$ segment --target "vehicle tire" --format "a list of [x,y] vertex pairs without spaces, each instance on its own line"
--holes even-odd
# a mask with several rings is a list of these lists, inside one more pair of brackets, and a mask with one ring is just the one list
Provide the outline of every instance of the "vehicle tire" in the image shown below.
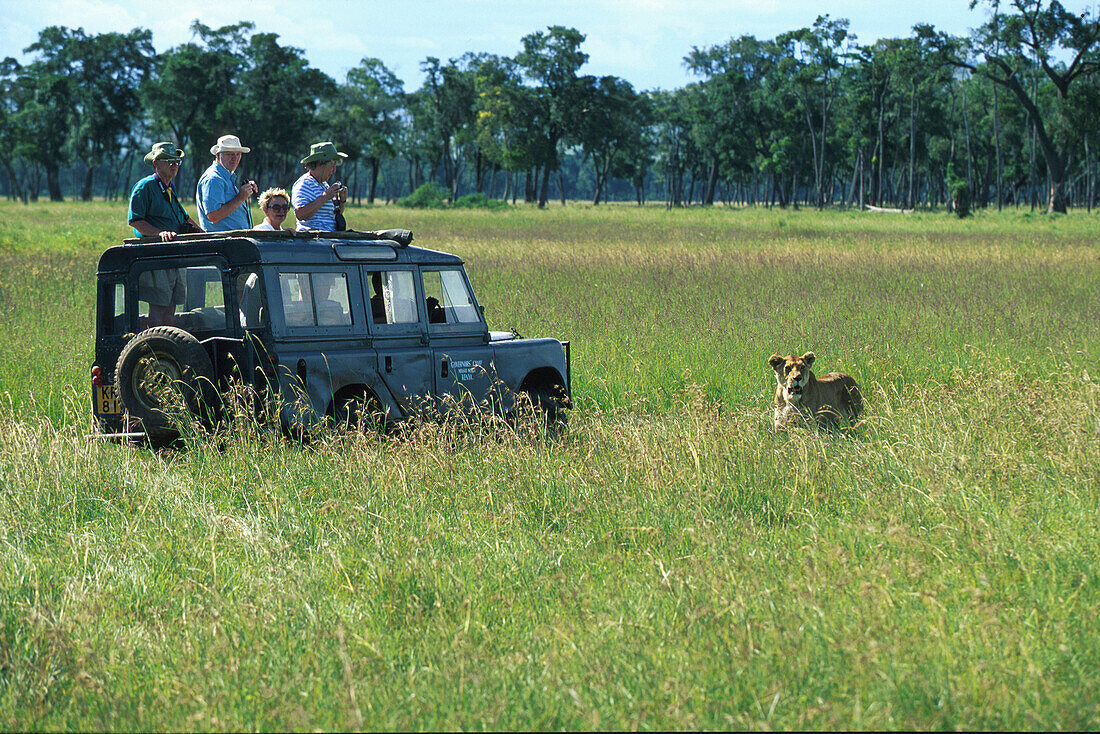
[[115,369],[117,393],[124,412],[137,421],[152,439],[175,438],[178,434],[179,411],[183,409],[195,416],[204,416],[206,409],[214,403],[214,370],[205,349],[191,334],[176,327],[158,326],[139,332],[122,350]]
[[564,392],[558,385],[547,387],[539,387],[524,391],[533,407],[543,414],[548,431],[557,433],[563,431],[567,427],[568,418],[565,406]]
[[337,398],[333,406],[333,419],[337,430],[365,432],[370,431],[385,430],[387,426],[386,414],[377,398],[371,394],[357,393]]

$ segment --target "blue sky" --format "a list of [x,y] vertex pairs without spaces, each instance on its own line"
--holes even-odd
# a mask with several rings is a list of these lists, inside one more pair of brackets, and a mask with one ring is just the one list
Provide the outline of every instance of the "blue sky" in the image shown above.
[[[52,24],[83,28],[89,33],[150,28],[158,51],[192,40],[189,26],[195,18],[212,28],[249,19],[260,31],[278,33],[282,44],[304,48],[310,63],[339,81],[365,56],[378,57],[403,80],[408,91],[418,88],[422,80],[418,65],[427,56],[449,59],[470,50],[514,56],[524,35],[555,24],[575,27],[588,37],[582,49],[591,56],[582,73],[625,77],[638,89],[675,88],[692,81],[681,61],[693,46],[710,46],[747,33],[765,39],[812,23],[819,14],[848,19],[861,44],[882,37],[906,36],[915,22],[928,22],[941,30],[960,35],[983,22],[987,14],[983,5],[970,12],[967,0],[845,0],[587,0],[579,2],[552,0],[404,0],[324,0],[317,5],[299,0],[185,0],[180,2],[83,0],[0,0],[0,55],[26,60],[21,50],[34,41],[39,30]],[[1096,3],[1063,0],[1065,7],[1079,11],[1096,7]]]

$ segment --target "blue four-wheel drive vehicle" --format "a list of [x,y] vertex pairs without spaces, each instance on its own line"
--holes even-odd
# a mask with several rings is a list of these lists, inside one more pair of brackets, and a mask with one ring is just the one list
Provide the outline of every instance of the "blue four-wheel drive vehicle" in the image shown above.
[[553,422],[562,422],[571,400],[569,343],[551,339],[524,339],[512,332],[490,332],[459,257],[408,245],[412,235],[404,229],[381,232],[302,233],[245,231],[182,236],[168,244],[140,238],[106,250],[99,262],[95,355],[92,371],[94,415],[103,434],[146,433],[152,440],[174,438],[180,421],[173,409],[183,407],[201,416],[215,416],[228,390],[239,384],[276,410],[284,428],[302,432],[323,421],[360,424],[368,414],[389,424],[411,416],[481,411],[513,412],[525,396]]

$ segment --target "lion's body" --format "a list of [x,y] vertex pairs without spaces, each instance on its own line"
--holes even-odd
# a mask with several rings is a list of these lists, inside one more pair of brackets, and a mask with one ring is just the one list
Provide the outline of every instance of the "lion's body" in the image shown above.
[[790,424],[804,423],[810,419],[834,423],[844,420],[853,423],[862,409],[862,397],[856,381],[847,374],[836,372],[817,378],[810,369],[815,357],[812,351],[800,356],[792,354],[784,357],[775,353],[768,362],[775,372],[777,383],[774,419],[775,427],[780,428]]

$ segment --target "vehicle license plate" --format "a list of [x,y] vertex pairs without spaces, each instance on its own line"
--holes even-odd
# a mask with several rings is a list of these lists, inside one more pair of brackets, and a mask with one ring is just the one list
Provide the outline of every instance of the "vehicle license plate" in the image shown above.
[[115,385],[103,385],[95,388],[95,393],[94,400],[97,413],[102,414],[117,415],[121,413]]

